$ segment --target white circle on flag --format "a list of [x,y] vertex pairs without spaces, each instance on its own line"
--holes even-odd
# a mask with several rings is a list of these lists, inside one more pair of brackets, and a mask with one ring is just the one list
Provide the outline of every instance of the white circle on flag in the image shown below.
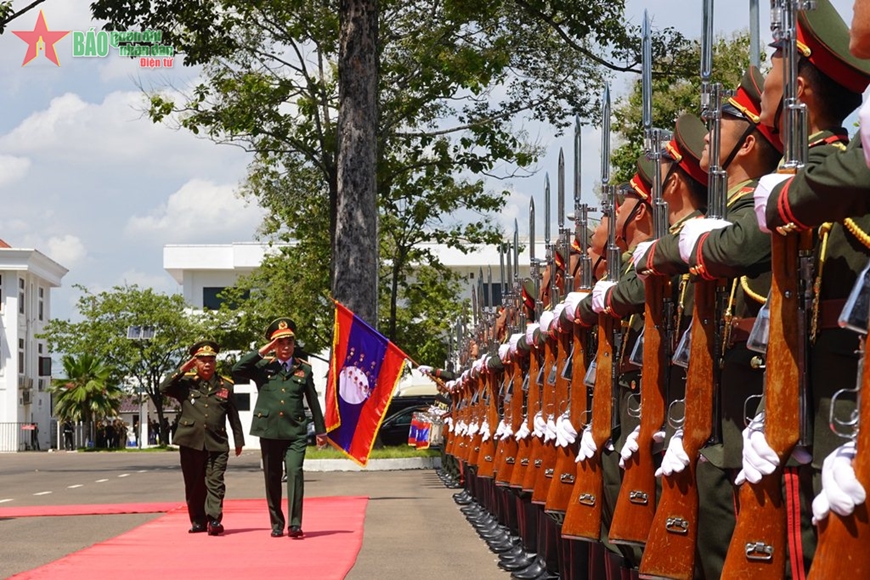
[[363,402],[368,398],[370,389],[368,379],[362,370],[354,366],[347,366],[340,372],[339,379],[339,394],[344,401],[353,404],[358,404]]

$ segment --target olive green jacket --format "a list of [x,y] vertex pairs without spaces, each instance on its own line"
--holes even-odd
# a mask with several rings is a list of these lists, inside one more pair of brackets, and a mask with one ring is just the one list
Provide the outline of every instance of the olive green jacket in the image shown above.
[[177,399],[181,405],[177,430],[173,438],[174,444],[200,450],[206,450],[214,452],[229,451],[228,437],[226,427],[226,419],[228,419],[233,432],[235,448],[242,448],[244,444],[244,434],[234,396],[233,383],[228,379],[215,375],[208,381],[202,380],[196,372],[184,373],[178,370],[162,382],[159,390],[163,395]]
[[233,374],[237,379],[245,379],[255,383],[258,389],[258,398],[254,410],[250,434],[263,438],[289,440],[307,436],[307,421],[304,410],[303,397],[306,399],[314,421],[316,434],[322,434],[326,432],[323,415],[314,386],[311,364],[294,357],[290,371],[285,371],[281,362],[274,358],[262,358],[257,351],[252,351],[242,357],[233,368]]

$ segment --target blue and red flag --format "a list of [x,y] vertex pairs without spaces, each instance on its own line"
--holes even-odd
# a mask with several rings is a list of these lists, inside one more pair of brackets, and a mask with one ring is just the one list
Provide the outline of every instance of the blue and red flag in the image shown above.
[[336,308],[332,352],[326,394],[325,420],[329,443],[359,465],[365,467],[367,463],[378,431],[396,386],[401,378],[407,356],[400,349],[342,304],[335,302]]
[[432,423],[427,420],[419,420],[416,436],[416,449],[429,449],[429,436]]

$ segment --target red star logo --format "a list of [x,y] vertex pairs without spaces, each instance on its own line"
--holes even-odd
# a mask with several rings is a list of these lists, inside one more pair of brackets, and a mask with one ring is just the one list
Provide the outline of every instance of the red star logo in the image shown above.
[[49,60],[58,66],[60,66],[54,44],[68,34],[70,31],[48,31],[42,9],[40,12],[35,27],[32,31],[13,31],[13,33],[28,44],[28,48],[22,66],[26,65],[37,57],[40,50],[41,49]]

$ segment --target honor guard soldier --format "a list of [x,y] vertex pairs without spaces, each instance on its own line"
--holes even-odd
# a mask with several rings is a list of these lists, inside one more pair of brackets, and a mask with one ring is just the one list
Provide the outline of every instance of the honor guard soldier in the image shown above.
[[233,431],[235,455],[239,455],[244,445],[244,435],[235,400],[232,381],[215,374],[215,362],[219,347],[214,341],[200,341],[190,348],[191,358],[160,385],[160,394],[179,400],[181,407],[178,428],[173,442],[179,446],[181,466],[185,485],[186,502],[191,523],[190,533],[206,532],[210,535],[220,535],[224,530],[222,523],[222,508],[225,491],[224,475],[227,467],[229,450],[226,422],[227,418]]
[[[307,420],[303,399],[307,401],[314,423],[318,446],[326,445],[326,428],[314,384],[311,365],[306,361],[294,357],[296,324],[289,318],[278,318],[271,323],[265,333],[268,343],[258,350],[247,353],[233,367],[234,376],[254,382],[258,390],[258,398],[253,413],[251,434],[260,438],[267,501],[273,537],[282,537],[285,521],[282,505],[281,475],[286,469],[289,516],[288,535],[297,540],[303,537],[302,524],[304,485],[303,463],[307,447]],[[266,357],[271,351],[276,356]]]

